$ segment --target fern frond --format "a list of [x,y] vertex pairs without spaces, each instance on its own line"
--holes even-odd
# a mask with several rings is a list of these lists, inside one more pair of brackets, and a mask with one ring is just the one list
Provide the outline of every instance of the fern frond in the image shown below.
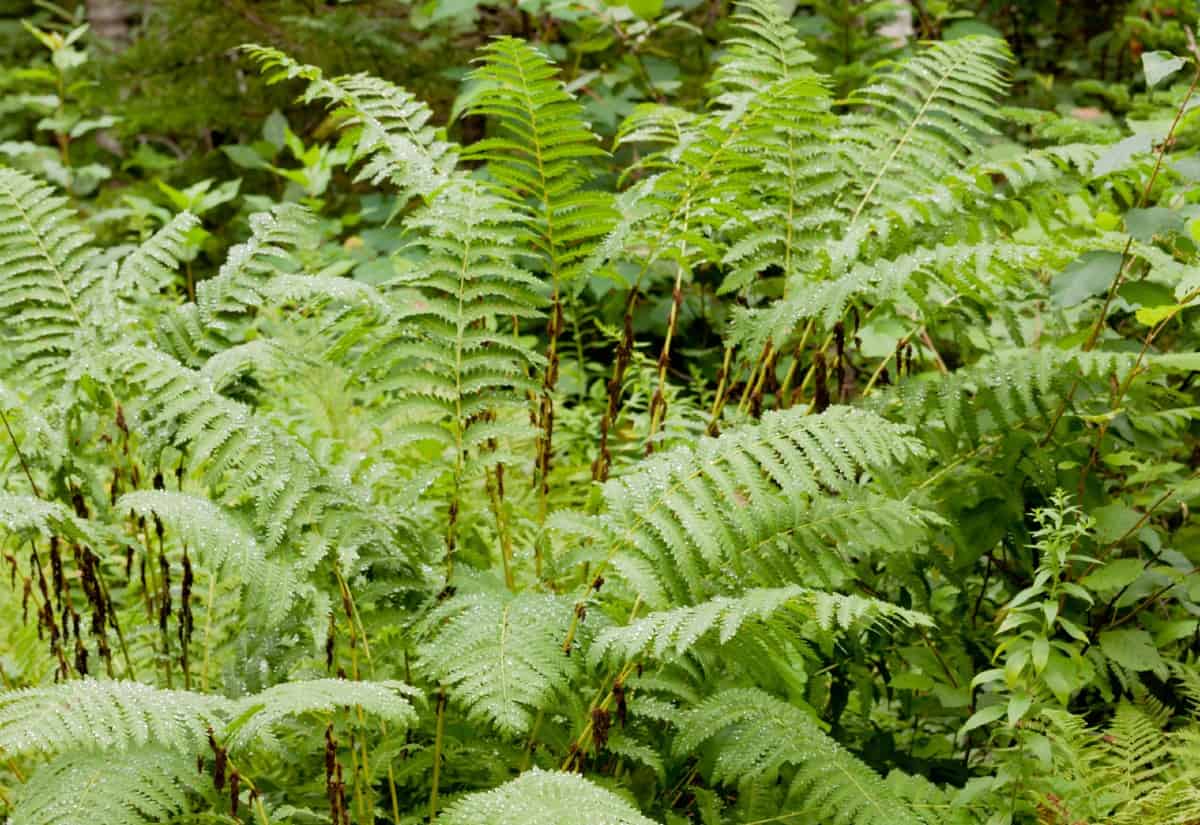
[[338,679],[319,679],[285,682],[235,702],[230,713],[232,720],[223,730],[226,746],[233,751],[241,751],[256,745],[278,746],[274,739],[273,728],[285,719],[312,714],[328,714],[342,707],[357,706],[373,717],[391,723],[393,731],[401,733],[417,719],[410,700],[419,693],[401,682],[389,681],[367,682]]
[[657,825],[619,796],[575,774],[545,771],[535,768],[499,787],[485,792],[468,795],[447,808],[436,820],[437,825],[587,825]]
[[150,744],[187,753],[196,752],[206,741],[208,727],[219,725],[221,716],[230,706],[224,698],[182,691],[160,690],[137,682],[84,679],[48,687],[30,688],[0,693],[0,751],[11,756],[85,750],[124,750]]
[[189,808],[189,794],[209,780],[197,774],[194,758],[161,747],[147,746],[116,755],[109,753],[73,753],[58,757],[36,771],[27,783],[21,786],[13,802],[10,825],[138,825],[168,821]]
[[457,162],[456,147],[445,140],[442,131],[431,126],[432,110],[409,92],[388,82],[362,74],[328,78],[316,67],[299,63],[280,51],[269,47],[250,45],[243,47],[267,74],[269,84],[298,78],[308,82],[302,97],[306,102],[325,99],[345,125],[358,128],[356,157],[366,161],[358,177],[376,184],[386,179],[406,196],[428,198],[449,180]]
[[870,768],[824,733],[812,713],[784,702],[760,690],[738,688],[721,691],[681,717],[673,751],[680,756],[693,754],[708,742],[719,743],[713,759],[710,780],[720,784],[734,784],[791,771],[784,811],[802,811],[837,825],[875,825],[881,821],[901,825],[924,825],[923,820],[910,810]]
[[849,219],[852,225],[866,209],[877,204],[898,201],[914,189],[928,186],[942,175],[954,170],[975,150],[979,138],[996,133],[991,124],[999,98],[1006,92],[1005,70],[1011,59],[1005,41],[985,36],[970,36],[933,44],[851,94],[848,102],[858,109],[844,119],[840,136],[847,154],[847,170],[854,183],[855,202]]
[[465,152],[464,158],[486,160],[489,171],[530,214],[531,236],[543,259],[546,270],[556,284],[570,279],[597,239],[603,236],[615,218],[610,194],[585,188],[594,176],[588,161],[607,156],[585,121],[583,106],[564,88],[554,64],[537,48],[517,38],[501,37],[482,49],[482,66],[470,75],[475,85],[466,109],[472,114],[494,118],[500,133],[475,143]]
[[830,593],[792,585],[784,587],[751,589],[736,597],[718,597],[692,607],[682,607],[653,613],[626,626],[606,628],[600,632],[589,649],[589,657],[596,661],[625,662],[641,656],[649,656],[659,660],[667,660],[684,655],[706,638],[714,638],[722,645],[732,640],[747,623],[766,621],[778,613],[789,612],[813,620],[823,631],[867,629],[878,624],[931,626],[932,621],[923,614],[901,608],[878,599]]
[[524,408],[526,392],[537,388],[529,374],[540,360],[501,326],[509,318],[538,318],[543,300],[538,279],[515,265],[526,236],[518,227],[518,216],[511,206],[482,184],[464,180],[445,187],[430,207],[413,215],[407,224],[414,237],[408,250],[419,256],[411,271],[390,281],[386,288],[402,326],[396,339],[382,341],[379,345],[391,364],[384,386],[400,395],[417,398],[434,407],[454,428],[459,449],[507,433],[524,432],[523,428],[504,430],[504,416],[497,421],[487,413]]
[[80,229],[64,198],[55,194],[54,189],[28,175],[0,167],[0,318],[6,343],[6,356],[18,370],[40,382],[59,376],[66,368],[71,358],[88,349],[84,344],[90,320],[89,310],[107,270],[99,263],[97,254],[90,245],[91,237]]
[[399,522],[371,507],[349,489],[349,485],[324,473],[306,449],[289,434],[251,413],[249,408],[218,394],[203,374],[187,368],[165,354],[145,348],[128,347],[115,350],[111,356],[125,382],[136,390],[135,396],[143,399],[138,411],[155,437],[185,450],[189,467],[200,472],[227,507],[249,505],[256,536],[268,553],[283,547],[300,556],[298,568],[309,569],[336,547],[343,563],[353,566],[364,547],[393,548]]
[[427,639],[419,649],[420,667],[427,677],[449,688],[449,696],[473,717],[484,720],[508,735],[528,732],[536,710],[544,708],[555,692],[570,683],[578,667],[576,658],[564,655],[561,645],[572,616],[573,605],[563,598],[532,593],[511,594],[482,592],[455,596],[433,610],[426,621]]
[[178,268],[183,256],[188,233],[201,224],[199,218],[186,211],[178,214],[123,259],[118,267],[116,281],[110,288],[123,296],[154,294],[168,286],[177,278]]
[[604,484],[605,514],[586,518],[555,514],[549,525],[591,540],[599,547],[598,558],[611,565],[652,606],[696,603],[722,590],[718,583],[732,572],[752,569],[756,561],[742,554],[802,526],[810,503],[830,492],[844,495],[858,488],[867,476],[883,477],[922,451],[908,431],[862,411],[836,407],[819,416],[808,417],[799,409],[765,415],[759,425],[739,428],[714,439],[703,439],[695,449],[683,447],[652,457],[631,473]]

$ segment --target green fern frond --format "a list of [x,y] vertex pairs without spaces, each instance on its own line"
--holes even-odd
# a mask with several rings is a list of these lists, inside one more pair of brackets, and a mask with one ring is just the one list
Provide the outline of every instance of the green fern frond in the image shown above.
[[10,756],[86,750],[124,750],[150,744],[191,754],[205,744],[209,726],[219,726],[222,714],[231,706],[224,698],[182,691],[161,690],[137,682],[85,679],[51,686],[0,692],[0,751]]
[[737,597],[718,597],[693,607],[682,607],[653,613],[626,626],[607,628],[601,631],[589,649],[589,657],[596,661],[625,662],[645,655],[662,661],[684,655],[708,636],[723,645],[733,639],[747,623],[764,621],[781,612],[793,612],[814,621],[823,631],[865,629],[878,624],[914,625],[929,626],[933,622],[923,614],[907,610],[877,599],[824,592],[792,585],[784,587],[752,589]]
[[300,64],[282,52],[269,47],[249,45],[242,48],[267,72],[269,84],[297,78],[308,82],[302,97],[304,101],[326,100],[345,125],[358,129],[357,158],[366,160],[358,178],[376,183],[386,180],[395,186],[406,196],[428,198],[452,177],[457,160],[456,147],[445,140],[442,131],[431,126],[432,110],[406,90],[385,81],[362,74],[328,78],[315,66]]
[[88,349],[84,344],[89,328],[91,306],[107,271],[90,245],[91,237],[80,229],[64,198],[55,194],[55,190],[28,175],[0,167],[0,318],[6,343],[6,358],[25,374],[43,382],[60,375],[80,352]]
[[736,688],[720,692],[678,718],[680,732],[673,746],[676,756],[693,755],[708,742],[721,745],[715,750],[709,779],[715,783],[735,785],[767,776],[784,776],[788,786],[783,812],[819,814],[822,820],[840,825],[876,825],[883,822],[905,825],[924,825],[923,820],[907,807],[876,773],[823,732],[812,713],[784,702],[760,690]]
[[529,593],[517,595],[484,592],[455,596],[433,610],[426,620],[427,639],[418,650],[421,670],[428,678],[448,688],[450,697],[473,717],[488,722],[509,736],[529,731],[536,710],[544,708],[555,692],[569,685],[578,668],[577,659],[563,654],[562,641],[566,636],[573,609],[571,602],[559,597]]
[[531,236],[544,260],[546,270],[556,284],[571,278],[597,238],[602,237],[615,218],[610,194],[585,188],[594,176],[589,161],[607,156],[583,118],[584,108],[563,86],[556,67],[540,50],[520,39],[505,37],[494,40],[482,49],[482,66],[470,75],[475,84],[465,109],[472,114],[493,118],[500,133],[473,144],[463,157],[487,161],[489,173],[505,186],[508,193],[531,212]]
[[184,255],[189,232],[200,225],[199,219],[187,211],[178,214],[123,259],[118,268],[116,281],[110,288],[124,296],[153,294],[172,284],[177,278],[179,265]]
[[437,825],[587,825],[657,825],[621,797],[575,774],[545,771],[535,768],[499,787],[485,792],[468,795],[447,808],[436,820]]
[[392,548],[399,531],[405,530],[395,518],[376,511],[351,492],[347,484],[324,473],[310,454],[294,437],[251,413],[246,406],[219,395],[203,375],[152,349],[128,347],[110,353],[123,379],[143,401],[138,412],[149,431],[164,442],[186,450],[188,467],[199,471],[227,507],[249,506],[257,539],[269,553],[286,546],[296,556],[299,569],[309,569],[336,547],[344,564],[355,565],[360,552],[369,546]]
[[110,753],[73,753],[58,757],[36,771],[27,783],[21,786],[13,802],[10,825],[139,825],[169,821],[189,809],[191,793],[210,780],[197,774],[195,759],[161,747],[145,746],[117,755]]
[[844,127],[839,136],[847,155],[847,172],[854,182],[855,201],[849,218],[852,225],[868,207],[899,200],[917,188],[926,188],[942,175],[955,170],[976,149],[979,139],[995,133],[993,121],[998,100],[1006,91],[1005,69],[1011,60],[1005,41],[985,36],[971,36],[935,43],[851,94],[848,103],[857,108],[843,120]]
[[644,460],[635,471],[604,484],[605,514],[586,518],[557,513],[548,524],[562,531],[592,540],[599,547],[597,558],[615,569],[652,606],[701,602],[720,590],[718,582],[734,571],[752,569],[756,561],[745,550],[761,546],[803,524],[810,503],[829,492],[844,495],[858,488],[867,476],[886,478],[891,468],[905,463],[923,450],[907,431],[863,411],[836,407],[819,416],[808,417],[799,409],[765,415],[759,425],[739,428],[714,439],[703,439],[695,449],[683,447]]
[[414,397],[441,411],[441,418],[454,426],[454,442],[462,449],[501,435],[525,433],[524,426],[513,428],[501,414],[499,421],[487,414],[524,408],[526,393],[537,388],[530,374],[540,360],[501,326],[509,318],[538,318],[543,300],[538,279],[515,265],[527,237],[520,229],[513,207],[480,183],[460,180],[444,189],[429,208],[414,214],[407,224],[414,237],[408,250],[419,257],[409,271],[386,284],[399,324],[397,337],[378,344],[391,365],[383,386],[400,395]]
[[410,700],[420,694],[402,682],[389,681],[367,682],[338,679],[319,679],[285,682],[233,703],[230,714],[232,720],[222,731],[225,745],[232,751],[242,751],[254,746],[279,747],[273,735],[273,728],[283,720],[311,714],[329,714],[339,708],[356,706],[375,718],[388,722],[396,732],[401,733],[418,718]]
[[46,538],[57,536],[99,545],[105,532],[102,526],[77,517],[61,504],[35,496],[0,492],[0,529],[27,539],[35,536]]

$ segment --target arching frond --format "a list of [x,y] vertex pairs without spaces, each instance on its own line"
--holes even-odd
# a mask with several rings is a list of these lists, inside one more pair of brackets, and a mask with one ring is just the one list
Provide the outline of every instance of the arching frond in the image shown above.
[[10,756],[32,753],[49,754],[68,751],[124,750],[149,744],[187,753],[197,751],[206,741],[208,727],[220,724],[221,716],[231,705],[224,698],[181,691],[160,690],[137,682],[82,679],[49,687],[31,688],[0,693],[0,751]]
[[259,63],[271,83],[294,79],[306,80],[307,86],[302,96],[305,101],[325,100],[346,125],[358,129],[356,156],[366,161],[358,178],[378,183],[386,180],[408,196],[428,198],[450,179],[457,161],[456,147],[445,141],[443,132],[430,124],[432,113],[429,107],[405,90],[385,81],[362,74],[328,78],[317,67],[301,64],[276,49],[260,46],[246,46],[245,50]]
[[683,655],[707,637],[723,644],[734,638],[745,624],[766,621],[777,613],[790,612],[811,620],[824,631],[862,629],[878,624],[914,625],[931,625],[932,621],[923,614],[903,609],[881,600],[858,596],[849,596],[792,585],[784,587],[751,589],[736,597],[717,597],[693,607],[682,607],[653,613],[622,627],[613,627],[602,630],[588,650],[593,660],[627,661],[642,656],[667,660]]
[[845,127],[841,132],[848,170],[854,181],[853,200],[846,198],[852,224],[867,209],[879,203],[893,202],[953,170],[977,148],[980,138],[995,133],[992,124],[998,99],[1008,89],[1004,72],[1011,58],[1004,40],[982,36],[970,36],[932,44],[851,94],[849,103],[857,109],[843,121]]
[[343,679],[319,679],[285,682],[239,700],[232,707],[230,714],[232,720],[223,730],[224,742],[231,751],[240,751],[255,746],[277,747],[272,730],[282,719],[313,714],[328,714],[340,708],[358,707],[374,718],[390,722],[396,732],[402,732],[417,719],[410,699],[418,694],[415,690],[400,682],[389,681],[371,682],[351,681]]
[[810,503],[827,491],[848,495],[867,477],[882,476],[921,452],[920,446],[906,431],[867,413],[846,408],[832,408],[823,415],[807,417],[801,409],[765,415],[761,423],[731,431],[715,439],[703,439],[695,449],[679,448],[642,462],[635,471],[604,484],[605,514],[584,519],[556,514],[550,526],[590,539],[597,545],[597,557],[612,565],[651,606],[694,603],[720,591],[719,581],[733,571],[754,567],[752,549],[802,526]]
[[733,786],[762,777],[782,774],[790,777],[782,812],[821,810],[827,821],[842,825],[875,825],[881,821],[901,825],[924,825],[924,821],[899,800],[877,774],[823,732],[812,714],[756,689],[729,689],[711,697],[679,719],[680,733],[673,744],[676,755],[694,754],[707,743],[719,743],[709,778],[714,782]]

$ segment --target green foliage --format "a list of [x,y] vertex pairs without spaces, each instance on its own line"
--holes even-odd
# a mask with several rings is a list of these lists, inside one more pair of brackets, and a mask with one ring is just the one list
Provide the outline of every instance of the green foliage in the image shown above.
[[[1200,454],[1196,70],[1173,23],[1152,38],[1143,23],[1159,13],[1136,2],[1104,42],[1064,38],[1072,66],[1038,80],[1043,60],[1018,25],[980,4],[972,21],[961,2],[740,4],[470,6],[231,4],[221,38],[199,3],[165,0],[140,17],[130,48],[109,54],[65,8],[39,11],[21,70],[0,70],[0,335],[0,557],[8,569],[0,600],[0,814],[13,822],[609,823],[678,825],[1189,822],[1197,818],[1197,758]],[[218,95],[185,100],[156,126],[132,86],[119,121],[96,113],[110,72],[149,64],[147,37],[194,13],[196,38],[260,40],[204,68],[205,43],[180,44],[174,72],[231,79]],[[1135,69],[1088,61],[1132,48],[1143,41]],[[180,89],[182,81],[146,75],[138,89]],[[238,82],[254,116],[236,120]],[[89,5],[115,45],[128,41]]]

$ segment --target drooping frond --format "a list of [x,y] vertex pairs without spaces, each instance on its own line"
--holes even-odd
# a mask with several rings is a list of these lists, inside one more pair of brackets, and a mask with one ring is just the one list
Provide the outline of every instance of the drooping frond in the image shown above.
[[845,119],[840,136],[846,156],[847,170],[855,184],[846,200],[853,224],[866,209],[880,203],[896,202],[915,189],[925,187],[955,168],[974,152],[981,138],[995,133],[992,124],[998,101],[1006,90],[1005,69],[1011,59],[1004,40],[983,36],[970,36],[931,44],[911,58],[891,68],[851,94],[849,103],[856,108]]
[[171,531],[173,535],[178,535],[201,562],[209,567],[212,575],[237,575],[255,596],[258,603],[265,607],[271,620],[279,620],[287,613],[295,597],[297,583],[287,563],[268,559],[264,550],[251,531],[234,512],[222,508],[207,497],[181,492],[162,490],[140,490],[123,495],[117,502],[117,510],[130,511],[144,517],[157,516]]
[[416,720],[416,714],[409,699],[418,693],[403,683],[391,681],[367,682],[338,679],[319,679],[285,682],[233,703],[230,715],[232,720],[223,730],[225,744],[234,752],[257,746],[277,747],[272,729],[284,719],[313,714],[328,714],[340,708],[357,706],[374,718],[388,722],[396,732],[401,733]]
[[[831,492],[845,496],[855,491],[868,476],[886,477],[890,469],[922,452],[907,430],[861,411],[836,406],[820,416],[807,417],[801,409],[765,415],[761,423],[731,431],[715,439],[703,439],[695,449],[682,447],[644,461],[633,472],[604,484],[605,514],[584,518],[562,514],[552,518],[551,526],[592,540],[597,547],[596,558],[610,564],[652,607],[673,603],[693,604],[721,591],[721,579],[756,567],[754,549],[804,527],[811,503]],[[820,532],[822,518],[813,517],[814,530]],[[919,524],[922,519],[914,514],[909,519]]]
[[139,825],[169,821],[188,809],[190,791],[209,781],[206,777],[197,776],[195,758],[160,747],[145,746],[117,755],[109,753],[73,753],[58,757],[36,771],[27,783],[21,786],[13,802],[9,825]]
[[48,754],[76,750],[124,750],[149,744],[190,753],[205,743],[208,726],[219,725],[221,713],[229,708],[228,701],[219,697],[181,691],[160,690],[137,682],[85,679],[46,687],[0,692],[0,751],[10,756],[32,753]]
[[437,825],[578,825],[657,825],[620,797],[575,774],[534,769],[499,787],[485,792],[468,795],[452,805],[436,819]]
[[[921,426],[927,443],[953,449],[960,434],[976,442],[981,434],[1019,427],[1032,420],[1040,420],[1052,414],[1075,380],[1106,380],[1109,376],[1121,374],[1133,364],[1134,356],[1128,353],[1065,351],[1042,349],[998,352],[946,376],[905,380],[881,395],[875,403],[875,410]],[[937,436],[939,432],[947,433],[949,441]]]
[[344,119],[344,124],[359,129],[356,156],[366,161],[358,177],[377,184],[385,179],[407,196],[428,198],[452,177],[457,160],[456,147],[445,140],[442,131],[429,124],[433,113],[427,105],[405,90],[385,81],[362,74],[328,78],[317,67],[301,64],[274,48],[246,45],[245,50],[259,63],[271,83],[300,78],[308,84],[302,96],[305,101],[324,100],[333,108],[334,115]]
[[97,254],[89,245],[92,238],[80,229],[64,198],[55,194],[54,189],[21,172],[0,167],[0,329],[6,342],[4,359],[25,374],[43,382],[61,374],[67,368],[68,360],[85,348],[90,305],[98,284],[107,270],[98,263]]
[[433,610],[427,620],[428,638],[419,650],[422,671],[432,680],[447,687],[451,698],[473,717],[487,721],[507,735],[528,732],[536,709],[543,707],[556,691],[569,684],[578,667],[576,657],[565,656],[562,646],[572,614],[572,604],[563,598],[526,592],[516,596],[483,592],[455,596]]
[[812,713],[780,700],[760,690],[736,688],[717,693],[679,719],[680,733],[673,744],[676,755],[694,754],[707,743],[718,743],[709,779],[716,783],[736,786],[765,777],[783,776],[788,788],[781,813],[819,812],[823,821],[844,825],[874,825],[884,822],[900,825],[924,825],[924,821],[908,808],[870,768],[823,732]]
[[553,63],[534,46],[516,38],[505,37],[494,40],[483,48],[482,66],[470,75],[475,85],[466,111],[494,119],[500,133],[471,145],[464,157],[488,161],[488,172],[505,186],[508,195],[530,213],[531,237],[543,257],[545,268],[555,283],[568,280],[591,250],[594,241],[604,235],[614,218],[611,194],[585,189],[593,177],[590,160],[606,156],[585,120],[583,107],[563,86]]
[[345,563],[353,564],[362,549],[370,545],[390,547],[399,523],[379,512],[350,491],[346,483],[325,473],[302,445],[288,433],[252,413],[246,406],[219,395],[201,373],[187,368],[165,354],[145,348],[122,348],[111,354],[125,380],[143,400],[139,411],[150,431],[165,442],[186,450],[188,466],[202,472],[206,481],[229,507],[250,504],[249,513],[258,539],[269,554],[286,545],[302,568],[309,568],[335,547]]
[[718,597],[693,607],[682,607],[656,612],[622,627],[613,627],[602,630],[589,649],[589,656],[595,660],[627,661],[643,655],[664,661],[682,656],[705,639],[714,637],[720,645],[734,638],[745,624],[769,620],[774,615],[786,612],[811,620],[823,631],[865,629],[877,624],[930,625],[932,621],[923,614],[901,608],[881,600],[858,596],[849,596],[792,585],[783,587],[752,589],[737,597]]

